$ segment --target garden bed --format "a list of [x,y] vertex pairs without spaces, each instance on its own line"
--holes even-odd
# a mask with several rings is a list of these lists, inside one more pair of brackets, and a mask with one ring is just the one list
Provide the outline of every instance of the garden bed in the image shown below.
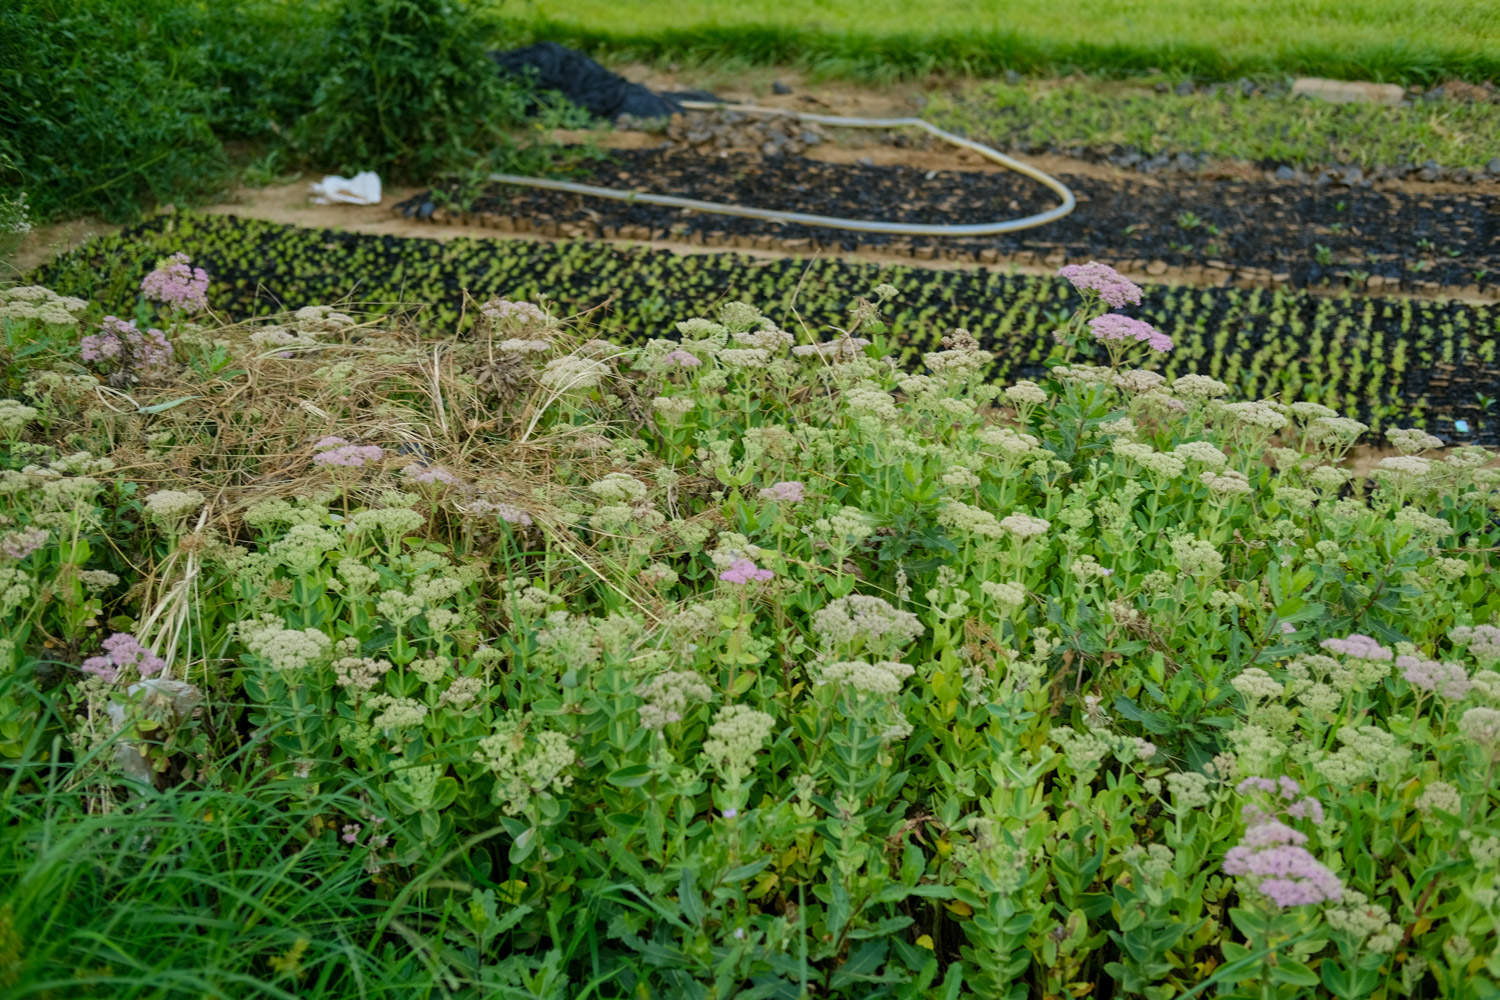
[[[669,238],[717,246],[889,253],[987,263],[1056,264],[1079,257],[1115,260],[1126,273],[1155,277],[1173,276],[1204,285],[1329,286],[1500,298],[1500,201],[1481,190],[1432,192],[1184,176],[1165,182],[1142,178],[1065,173],[1061,178],[1080,200],[1076,211],[1058,222],[1013,234],[958,238],[871,234],[726,216],[500,184],[467,187],[454,183],[410,198],[395,207],[409,217],[475,221],[503,230],[575,237]],[[765,208],[911,223],[975,222],[1022,217],[1053,207],[1056,198],[1037,183],[1010,171],[939,169],[872,162],[830,163],[805,157],[726,152],[711,157],[662,149],[615,149],[612,162],[591,165],[576,178],[586,183]]]
[[[895,350],[908,360],[934,347],[953,326],[965,327],[996,355],[995,378],[1037,375],[1071,294],[1062,281],[976,269],[939,269],[833,260],[759,259],[733,253],[681,255],[661,250],[589,243],[456,239],[446,242],[305,229],[227,216],[167,215],[67,254],[31,277],[68,295],[88,290],[106,309],[127,309],[139,280],[162,254],[183,248],[215,277],[216,306],[232,317],[263,315],[313,304],[352,300],[386,312],[416,301],[426,304],[426,322],[449,331],[474,319],[470,298],[550,296],[564,313],[604,306],[591,317],[607,335],[631,340],[660,335],[674,323],[736,297],[759,302],[776,322],[795,333],[845,324],[852,292],[887,281],[901,292],[890,308]],[[1318,401],[1381,427],[1413,423],[1453,441],[1497,442],[1493,401],[1500,397],[1500,307],[1447,300],[1313,295],[1291,289],[1253,290],[1150,285],[1136,314],[1158,325],[1179,345],[1163,363],[1166,375],[1200,372],[1222,379],[1247,395]]]

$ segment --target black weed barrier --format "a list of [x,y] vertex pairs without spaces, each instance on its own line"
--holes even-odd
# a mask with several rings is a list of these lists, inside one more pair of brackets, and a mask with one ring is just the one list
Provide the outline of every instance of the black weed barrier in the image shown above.
[[[312,304],[356,303],[363,313],[421,308],[422,321],[435,333],[465,335],[473,324],[463,298],[550,299],[562,314],[593,310],[588,318],[600,334],[622,340],[675,336],[674,322],[711,313],[720,302],[749,300],[793,333],[820,338],[846,321],[852,300],[885,281],[901,290],[887,319],[905,360],[912,363],[953,327],[965,327],[997,355],[996,378],[1035,376],[1051,348],[1050,334],[1077,304],[1076,293],[1060,279],[819,259],[759,259],[732,253],[681,255],[666,251],[577,241],[562,243],[458,238],[447,242],[305,229],[230,216],[165,215],[111,238],[94,240],[31,275],[28,279],[128,315],[140,280],[159,257],[180,249],[211,274],[210,299],[216,311],[234,318],[263,316]],[[1451,301],[1313,295],[1288,289],[1250,290],[1149,286],[1136,314],[1171,336],[1177,345],[1158,367],[1170,377],[1197,371],[1221,379],[1242,395],[1318,401],[1376,426],[1416,425],[1453,442],[1500,443],[1494,424],[1500,388],[1500,307]]]

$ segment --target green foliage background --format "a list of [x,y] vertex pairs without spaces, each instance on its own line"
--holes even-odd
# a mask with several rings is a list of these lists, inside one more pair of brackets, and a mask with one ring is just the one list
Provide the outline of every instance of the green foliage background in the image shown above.
[[179,3],[168,0],[19,0],[0,9],[0,194],[25,189],[38,222],[91,213],[115,222],[133,220],[155,202],[204,199],[223,189],[234,158],[259,153],[278,166],[302,165],[325,170],[373,169],[393,178],[414,177],[500,149],[501,160],[515,151],[504,130],[518,123],[526,103],[525,88],[501,80],[484,52],[500,42],[500,26],[468,3],[403,0],[320,0],[302,5],[263,0]]

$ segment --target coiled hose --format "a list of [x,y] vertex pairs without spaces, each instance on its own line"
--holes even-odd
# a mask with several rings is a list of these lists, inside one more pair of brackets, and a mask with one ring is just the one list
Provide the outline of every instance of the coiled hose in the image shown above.
[[794,117],[801,121],[841,127],[870,128],[916,127],[952,145],[967,149],[997,164],[1035,180],[1059,195],[1062,204],[1048,211],[1016,219],[970,224],[915,224],[847,218],[752,207],[639,191],[630,191],[573,182],[493,172],[488,178],[497,182],[581,194],[596,197],[695,210],[701,212],[872,233],[936,236],[974,236],[1012,232],[1044,225],[1068,215],[1076,206],[1075,196],[1064,184],[1038,169],[1014,159],[990,147],[943,130],[919,118],[862,118],[825,115],[748,105],[683,100],[682,107],[691,110],[717,110]]

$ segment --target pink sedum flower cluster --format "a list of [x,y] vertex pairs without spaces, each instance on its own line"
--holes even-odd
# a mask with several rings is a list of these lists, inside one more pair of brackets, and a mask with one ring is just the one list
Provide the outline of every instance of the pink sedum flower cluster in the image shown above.
[[110,314],[101,320],[99,333],[83,337],[80,342],[80,356],[86,361],[124,371],[141,379],[165,374],[173,361],[173,348],[161,330],[153,328],[141,332],[134,321],[126,321]]
[[[1248,826],[1239,843],[1227,852],[1222,868],[1226,874],[1256,879],[1255,888],[1280,909],[1341,900],[1344,887],[1339,878],[1306,849],[1307,836],[1283,822],[1278,816],[1253,804],[1247,804],[1242,811]],[[1241,782],[1237,789],[1241,795],[1258,791],[1272,797],[1288,817],[1311,820],[1316,826],[1324,820],[1320,802],[1310,796],[1299,799],[1300,787],[1292,779],[1283,777],[1274,782],[1269,779],[1251,777]]]
[[81,666],[83,671],[113,684],[119,677],[121,671],[133,668],[140,678],[148,678],[165,670],[167,665],[163,659],[141,645],[134,635],[127,633],[115,633],[103,642],[104,654],[86,659]]
[[752,560],[743,558],[734,561],[728,569],[721,573],[719,579],[725,582],[740,585],[746,585],[753,581],[764,582],[771,580],[775,575],[771,570],[758,568]]
[[805,499],[805,485],[799,481],[780,481],[767,488],[762,488],[758,494],[761,499],[789,503],[798,503]]
[[1330,651],[1355,658],[1377,662],[1390,662],[1395,654],[1370,636],[1356,633],[1341,639],[1328,639],[1321,642],[1321,647]]
[[671,351],[663,356],[663,361],[671,365],[684,368],[696,368],[702,366],[702,361],[695,355],[683,349],[679,348]]
[[51,536],[49,530],[29,527],[0,536],[0,557],[15,561],[23,559],[43,546]]
[[1447,699],[1462,699],[1469,693],[1472,683],[1468,674],[1461,664],[1454,662],[1440,662],[1407,655],[1397,656],[1395,663],[1404,679],[1415,687],[1428,692],[1434,692]]
[[1164,353],[1173,349],[1173,342],[1169,337],[1161,333],[1148,323],[1117,313],[1109,313],[1089,321],[1089,326],[1095,338],[1101,341],[1121,342],[1132,339],[1146,344],[1151,350]]
[[415,462],[407,465],[400,470],[402,474],[416,483],[424,485],[443,485],[456,487],[464,485],[462,480],[444,467],[437,465],[425,465]]
[[1140,304],[1142,293],[1141,288],[1107,265],[1093,261],[1083,265],[1070,265],[1062,267],[1057,273],[1071,283],[1080,293],[1096,292],[1100,299],[1114,310],[1129,304]]
[[159,262],[156,268],[144,278],[140,287],[143,294],[149,299],[189,313],[200,311],[207,308],[206,290],[210,279],[202,268],[193,268],[188,255],[178,252]]
[[378,446],[353,444],[340,437],[330,436],[322,439],[314,445],[315,454],[312,460],[314,465],[355,468],[381,461],[384,457],[384,451]]

